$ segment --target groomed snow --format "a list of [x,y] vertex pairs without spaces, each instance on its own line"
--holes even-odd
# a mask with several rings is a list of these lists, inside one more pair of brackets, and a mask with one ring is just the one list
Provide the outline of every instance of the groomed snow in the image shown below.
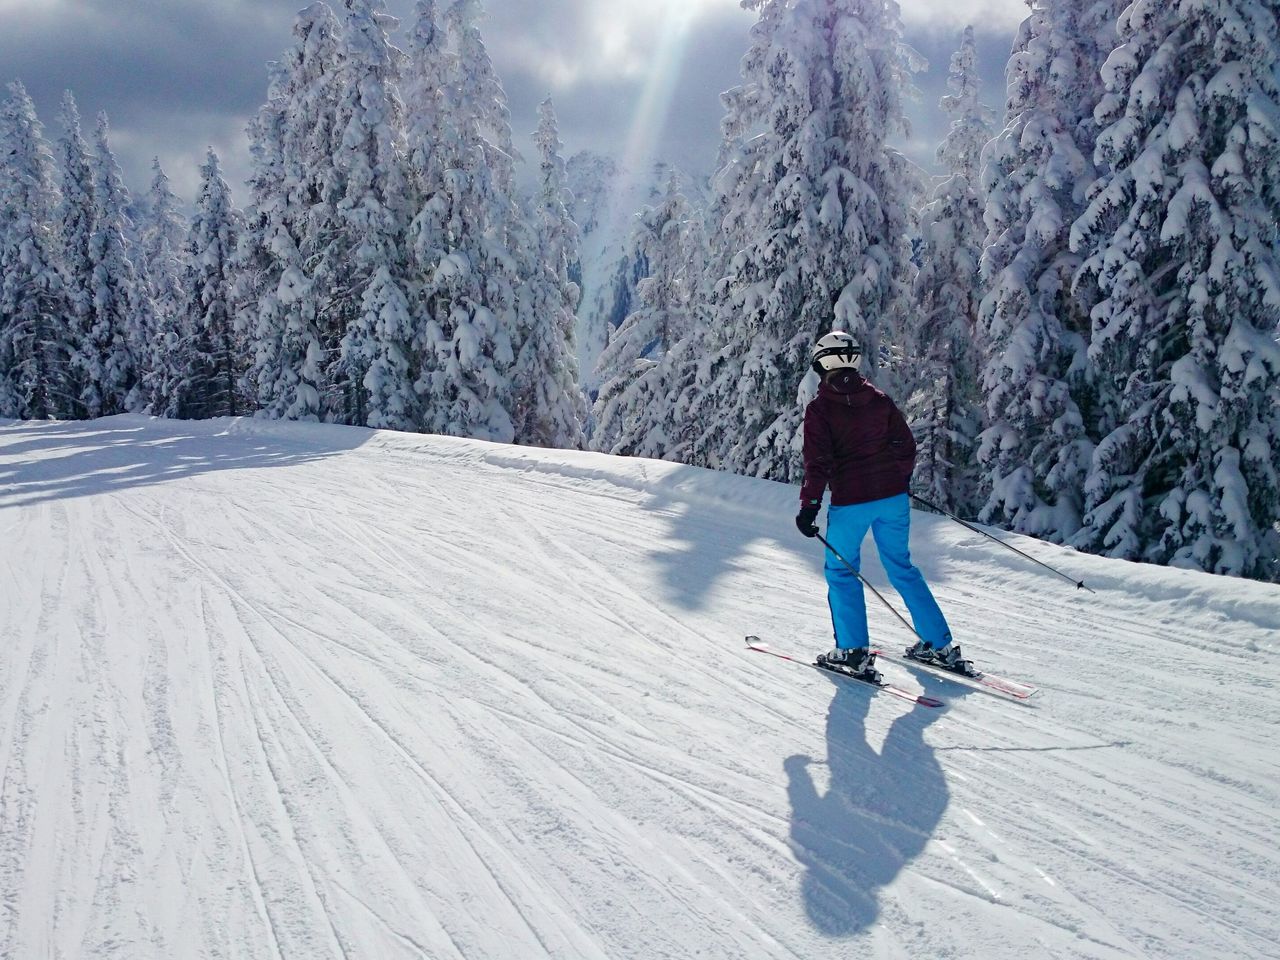
[[[948,710],[929,711],[741,649],[746,632],[789,650],[816,652],[829,642],[820,553],[792,527],[795,488],[668,464],[337,427],[232,421],[181,423],[121,417],[86,423],[0,425],[0,956],[7,958],[846,958],[1273,958],[1280,935],[1277,854],[1280,590],[1272,586],[1082,556],[1027,539],[1019,544],[1088,581],[1097,595],[1075,590],[947,520],[915,515],[915,553],[970,654],[992,668],[1043,687],[1034,706],[1015,705],[885,665],[891,680],[950,700]],[[872,629],[884,645],[906,643],[903,628],[872,605]],[[885,583],[868,550],[867,574]]]

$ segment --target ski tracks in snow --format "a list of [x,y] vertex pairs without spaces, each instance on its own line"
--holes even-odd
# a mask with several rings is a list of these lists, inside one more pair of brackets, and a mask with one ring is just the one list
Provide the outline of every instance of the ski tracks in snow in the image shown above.
[[[1280,936],[1274,910],[1276,664],[1258,655],[1257,624],[1280,609],[1259,586],[1206,578],[1063,555],[1105,588],[1095,599],[1064,592],[933,517],[917,517],[917,550],[957,633],[980,660],[1045,688],[1032,708],[1002,703],[888,665],[894,679],[951,700],[948,711],[916,711],[807,672],[778,670],[739,651],[747,631],[796,651],[817,651],[828,634],[820,562],[791,529],[792,489],[663,464],[300,425],[170,424],[123,418],[75,427],[26,425],[0,431],[0,524],[7,546],[0,568],[0,955],[17,957],[402,958],[1030,957],[1114,958],[1263,957]],[[61,467],[67,455],[91,474],[96,448],[114,472],[99,486]],[[888,612],[870,607],[877,643],[906,642]],[[869,552],[867,575],[884,582]]]

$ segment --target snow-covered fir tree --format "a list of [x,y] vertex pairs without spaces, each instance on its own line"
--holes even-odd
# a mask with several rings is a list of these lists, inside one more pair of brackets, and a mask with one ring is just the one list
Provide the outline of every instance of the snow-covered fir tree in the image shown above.
[[[282,90],[289,72],[284,62],[273,62],[269,67],[270,75],[268,99],[247,125],[250,157],[250,200],[244,211],[245,224],[234,256],[233,315],[236,329],[248,340],[252,355],[245,383],[258,408],[258,417],[305,419],[307,411],[298,409],[299,371],[306,350],[290,351],[286,344],[287,319],[278,292],[285,254],[273,240],[282,233],[287,240],[295,270],[301,266],[296,237],[281,229],[280,214],[285,205]],[[312,416],[318,407],[318,391],[313,377],[308,393],[312,401],[307,406]],[[309,321],[306,329],[315,329]]]
[[185,299],[182,281],[188,226],[180,210],[180,204],[159,161],[156,157],[153,161],[153,176],[148,194],[148,213],[140,228],[140,270],[154,308],[155,330],[150,342],[151,353],[145,390],[151,414],[162,416],[177,416],[178,385],[185,373],[174,361],[180,357],[179,346],[182,340],[180,317]]
[[575,311],[581,290],[569,277],[569,265],[578,259],[579,229],[569,216],[566,204],[565,165],[554,107],[549,98],[539,106],[539,126],[535,135],[540,175],[534,204],[531,247],[526,254],[525,278],[519,292],[519,348],[512,374],[515,439],[518,443],[564,449],[582,448],[588,408],[579,383],[575,333]]
[[57,244],[53,221],[56,198],[52,153],[25,86],[15,81],[8,86],[8,97],[0,106],[0,418],[39,419],[66,417],[74,413],[69,365],[71,346],[71,313],[57,266]]
[[1123,0],[1077,3],[1060,0],[1033,0],[1029,17],[1021,25],[1007,71],[1008,96],[1005,126],[984,153],[982,171],[988,231],[982,265],[983,295],[978,328],[986,425],[978,444],[980,516],[987,521],[1057,541],[1070,537],[1079,526],[1082,479],[1092,452],[1086,351],[1088,304],[1072,295],[1072,279],[1081,262],[1069,249],[1069,230],[1096,175],[1090,157],[1095,130],[1092,113],[1102,94],[1099,69],[1114,43],[1114,18]]
[[337,390],[331,388],[331,373],[337,358],[342,332],[321,321],[329,298],[327,289],[314,278],[329,238],[337,229],[336,175],[332,167],[336,138],[337,66],[341,27],[329,6],[317,1],[298,12],[293,31],[295,42],[281,61],[271,66],[268,99],[249,126],[252,171],[246,228],[236,256],[236,323],[252,343],[253,357],[247,377],[263,417],[313,421],[334,416],[338,408]]
[[416,385],[424,407],[423,428],[430,432],[509,442],[516,436],[511,414],[511,372],[514,359],[520,262],[511,247],[519,232],[518,211],[509,190],[504,188],[503,157],[514,153],[500,148],[511,141],[504,93],[497,84],[476,23],[481,11],[476,0],[455,0],[443,17],[451,48],[459,55],[447,58],[449,79],[438,148],[445,173],[444,190],[431,201],[443,234],[443,254],[430,279],[426,297],[431,305],[425,319],[423,371]]
[[459,105],[465,105],[462,122],[475,125],[471,135],[476,136],[498,192],[508,196],[513,194],[515,164],[523,158],[514,145],[507,96],[494,68],[479,26],[485,14],[481,0],[453,0],[445,16],[460,69],[455,78]]
[[[448,178],[445,144],[456,139],[449,112],[452,103],[451,84],[457,68],[435,0],[416,0],[414,21],[407,36],[407,60],[403,68],[402,83],[405,105],[405,132],[409,206],[405,253],[408,265],[410,306],[415,318],[414,353],[420,363],[437,349],[437,340],[432,337],[447,324],[448,304],[443,302],[434,283],[435,272],[447,254]],[[415,392],[426,388],[424,378],[415,383]],[[420,422],[431,418],[428,412]]]
[[598,363],[613,331],[634,311],[636,285],[650,272],[632,243],[638,212],[661,204],[672,175],[678,176],[691,206],[704,227],[709,200],[705,178],[691,176],[660,160],[639,169],[623,166],[607,155],[586,151],[574,155],[567,163],[567,182],[574,198],[569,212],[581,229],[580,262],[571,266],[570,276],[582,287],[578,310],[577,341],[581,382],[591,398],[598,392]]
[[1275,249],[1280,214],[1280,40],[1276,4],[1254,0],[1147,0],[1130,5],[1119,18],[1120,42],[1101,71],[1108,91],[1096,111],[1103,128],[1097,139],[1095,161],[1104,173],[1073,230],[1072,245],[1087,256],[1078,283],[1095,298],[1089,346],[1103,431],[1087,477],[1084,525],[1073,542],[1089,550],[1233,575],[1274,576],[1280,545],[1275,526],[1280,517],[1280,347],[1274,336],[1280,311],[1280,264]]
[[169,363],[181,363],[185,371],[178,399],[178,415],[189,420],[244,414],[243,377],[248,365],[247,344],[234,325],[232,264],[242,227],[241,214],[234,208],[228,184],[222,175],[218,156],[211,148],[201,169],[201,184],[186,246],[186,269],[181,282],[186,293],[178,324],[179,348]]
[[834,328],[850,331],[865,348],[865,372],[874,378],[887,319],[900,309],[912,273],[903,182],[909,175],[905,159],[886,144],[904,126],[900,92],[913,60],[902,42],[897,3],[878,0],[747,0],[760,14],[743,67],[744,84],[726,95],[724,165],[718,177],[712,267],[716,272],[708,327],[681,371],[669,426],[685,435],[671,437],[673,456],[689,443],[689,457],[697,464],[787,481],[801,476],[799,425],[817,379],[808,375],[810,347],[821,334]]
[[89,417],[141,410],[146,401],[141,387],[152,329],[150,301],[137,273],[126,238],[131,229],[126,210],[130,201],[118,163],[110,147],[107,114],[99,113],[95,137],[95,148],[90,160],[93,195],[93,218],[88,251],[92,268],[92,300],[86,341],[80,351],[87,354],[88,384],[83,398]]
[[331,248],[329,284],[348,292],[345,298],[333,297],[329,309],[346,319],[341,347],[342,360],[350,386],[344,420],[377,427],[407,430],[417,425],[413,320],[406,291],[407,262],[403,251],[407,224],[406,170],[403,142],[403,108],[396,88],[404,55],[390,43],[386,32],[397,22],[386,14],[384,0],[344,0],[345,17],[338,82],[337,130],[341,133],[334,166],[343,183],[343,195],[338,204],[340,231]]
[[947,173],[920,214],[920,269],[915,282],[915,301],[905,338],[907,403],[906,412],[919,447],[912,489],[930,502],[954,511],[969,511],[973,498],[973,451],[980,421],[974,342],[979,300],[979,267],[985,234],[979,177],[980,153],[991,137],[990,110],[979,101],[977,51],[972,27],[967,27],[951,61],[949,83],[952,92],[941,100],[942,109],[953,117],[950,130],[937,151],[937,160]]
[[73,416],[88,417],[90,404],[97,393],[91,385],[97,374],[96,351],[90,348],[93,322],[93,262],[89,251],[93,227],[93,185],[88,148],[83,137],[79,112],[73,94],[68,90],[63,96],[59,118],[63,133],[57,144],[61,195],[56,214],[57,249],[65,294],[69,305],[72,347],[70,372]]
[[698,304],[699,282],[707,257],[705,230],[682,191],[678,175],[671,174],[663,202],[642,212],[631,241],[633,262],[646,264],[646,276],[636,285],[635,308],[614,332],[606,349],[601,354],[597,376],[601,386],[595,409],[596,422],[592,440],[594,449],[622,455],[656,456],[664,452],[663,436],[654,434],[653,410],[666,402],[662,360],[673,345],[689,337],[694,331],[694,312]]

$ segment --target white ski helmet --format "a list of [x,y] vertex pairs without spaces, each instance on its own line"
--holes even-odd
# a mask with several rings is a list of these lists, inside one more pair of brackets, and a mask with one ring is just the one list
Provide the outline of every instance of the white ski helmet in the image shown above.
[[834,370],[856,368],[861,357],[861,349],[854,337],[844,331],[833,331],[820,338],[815,345],[811,354],[811,368],[820,375]]

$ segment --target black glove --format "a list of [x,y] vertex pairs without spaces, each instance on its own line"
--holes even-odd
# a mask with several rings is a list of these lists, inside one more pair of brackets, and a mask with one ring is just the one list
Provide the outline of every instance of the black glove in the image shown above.
[[822,504],[820,503],[804,504],[795,518],[796,528],[805,536],[811,538],[818,536],[819,529],[815,522]]

